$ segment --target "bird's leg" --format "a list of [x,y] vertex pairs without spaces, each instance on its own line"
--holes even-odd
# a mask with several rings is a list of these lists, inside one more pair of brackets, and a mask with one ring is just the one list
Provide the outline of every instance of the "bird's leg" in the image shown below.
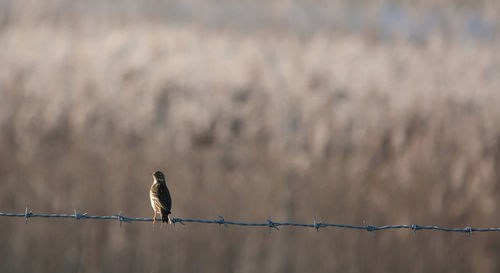
[[153,227],[155,225],[156,215],[156,213],[157,215],[156,210],[154,210],[153,223]]

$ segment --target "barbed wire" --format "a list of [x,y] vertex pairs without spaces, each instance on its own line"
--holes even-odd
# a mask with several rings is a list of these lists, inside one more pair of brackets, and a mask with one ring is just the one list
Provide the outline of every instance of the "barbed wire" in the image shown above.
[[[413,224],[405,225],[391,225],[379,226],[367,225],[363,220],[363,225],[353,225],[318,222],[313,216],[313,223],[278,222],[272,221],[270,216],[266,222],[238,222],[226,220],[221,216],[214,220],[192,219],[186,219],[175,217],[170,219],[174,225],[177,223],[184,225],[188,223],[217,224],[227,227],[230,225],[243,226],[247,226],[268,227],[270,232],[273,229],[279,230],[279,226],[288,226],[314,228],[318,231],[323,228],[331,227],[364,230],[374,233],[377,231],[395,229],[410,229],[415,233],[419,230],[437,230],[451,232],[457,232],[468,233],[469,237],[474,232],[481,232],[500,231],[500,228],[475,228],[468,226],[464,228],[451,228],[435,226],[429,226]],[[74,214],[43,214],[33,213],[28,205],[23,213],[12,213],[0,212],[0,216],[13,217],[24,217],[26,225],[29,218],[37,217],[46,218],[72,218],[77,220],[84,219],[115,220],[119,221],[121,227],[123,222],[153,222],[153,218],[145,218],[129,217],[123,216],[121,210],[118,214],[109,216],[93,216],[86,213],[80,214],[74,208]]]

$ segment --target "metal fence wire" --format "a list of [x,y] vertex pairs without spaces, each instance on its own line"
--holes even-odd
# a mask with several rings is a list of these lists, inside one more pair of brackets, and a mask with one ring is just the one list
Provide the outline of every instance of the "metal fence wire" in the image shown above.
[[[278,231],[280,226],[288,226],[299,227],[314,228],[318,231],[323,228],[331,227],[340,228],[363,230],[369,231],[373,234],[377,231],[395,229],[410,229],[415,233],[419,230],[435,230],[451,232],[458,232],[467,233],[471,236],[473,232],[479,232],[500,231],[500,228],[475,228],[468,226],[464,228],[451,228],[435,226],[429,226],[413,224],[403,225],[394,225],[376,226],[364,224],[362,225],[351,225],[343,224],[318,222],[313,216],[313,223],[279,222],[272,221],[270,216],[266,222],[238,222],[226,220],[221,216],[214,220],[193,219],[174,217],[170,218],[173,224],[179,223],[183,225],[187,223],[218,224],[227,227],[230,225],[258,227],[268,227],[270,231],[274,229]],[[26,225],[29,218],[37,217],[44,218],[72,218],[77,220],[84,219],[111,220],[118,220],[121,228],[123,222],[153,222],[153,218],[145,218],[129,217],[123,216],[121,212],[115,215],[107,216],[93,216],[86,213],[80,214],[74,208],[74,214],[45,214],[33,213],[27,206],[24,213],[12,213],[0,212],[0,216],[13,217],[24,217]]]

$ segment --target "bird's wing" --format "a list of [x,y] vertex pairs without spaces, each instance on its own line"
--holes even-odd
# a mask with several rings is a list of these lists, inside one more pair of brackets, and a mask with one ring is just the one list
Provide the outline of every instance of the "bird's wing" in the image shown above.
[[170,213],[172,203],[170,194],[168,189],[166,185],[164,184],[158,184],[157,190],[158,200],[160,204],[161,207],[169,213]]

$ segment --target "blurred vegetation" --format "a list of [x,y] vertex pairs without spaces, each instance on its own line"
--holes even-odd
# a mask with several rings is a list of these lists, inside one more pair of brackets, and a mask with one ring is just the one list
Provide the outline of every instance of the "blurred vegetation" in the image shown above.
[[[173,217],[215,219],[218,214],[235,221],[265,221],[269,215],[276,221],[312,222],[315,215],[320,221],[350,224],[416,224],[458,227],[491,227],[500,225],[498,204],[500,169],[500,53],[498,49],[498,1],[315,1],[311,2],[279,1],[268,2],[198,1],[51,1],[0,1],[0,211],[21,212],[28,203],[35,212],[73,213],[73,208],[94,215],[122,214],[133,217],[152,217],[148,193],[154,170],[164,170],[173,200]],[[284,228],[269,234],[266,229],[197,225],[152,227],[149,223],[129,223],[120,228],[116,222],[31,219],[27,226],[21,219],[0,219],[0,272],[159,272],[444,272],[499,272],[500,241],[497,234],[475,234],[470,238],[461,234],[397,231],[371,233],[339,229],[315,230]]]

